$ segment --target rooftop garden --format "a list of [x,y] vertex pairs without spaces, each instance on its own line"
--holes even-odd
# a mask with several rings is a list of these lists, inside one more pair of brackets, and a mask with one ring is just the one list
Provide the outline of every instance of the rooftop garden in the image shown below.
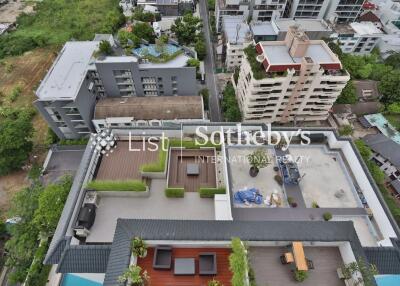
[[244,49],[244,52],[252,70],[253,76],[256,80],[260,80],[265,78],[268,76],[267,75],[264,68],[261,63],[258,62],[256,58],[257,57],[257,53],[254,45],[250,45]]
[[147,172],[151,173],[152,172],[161,173],[165,171],[166,166],[168,158],[169,140],[165,140],[160,143],[162,143],[160,149],[159,147],[158,161],[154,163],[151,163],[143,165],[140,168],[142,172]]

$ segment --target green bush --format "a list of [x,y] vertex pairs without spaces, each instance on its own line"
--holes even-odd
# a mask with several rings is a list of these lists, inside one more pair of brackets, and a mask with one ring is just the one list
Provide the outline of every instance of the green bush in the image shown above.
[[352,135],[354,131],[352,126],[350,125],[343,125],[338,131],[340,136],[347,136]]
[[302,282],[306,280],[308,276],[308,272],[300,270],[295,270],[294,273],[294,279],[298,282]]
[[144,182],[137,180],[115,181],[101,180],[96,180],[89,182],[86,186],[87,189],[92,189],[98,191],[127,191],[142,192],[146,191],[146,185]]
[[250,64],[254,79],[259,80],[266,78],[267,75],[265,70],[261,63],[258,62],[256,58],[257,57],[257,53],[254,45],[250,45],[244,49],[244,52],[249,63]]
[[169,198],[183,198],[185,193],[184,188],[166,188],[165,191],[166,196]]
[[325,212],[323,215],[324,220],[327,221],[331,220],[332,218],[332,214],[329,212]]
[[66,139],[60,140],[58,144],[61,145],[87,145],[89,138],[84,137],[86,138],[74,139]]
[[186,140],[174,139],[170,139],[170,147],[183,147],[187,149],[199,149],[202,147],[208,147],[212,148],[213,147],[219,150],[221,149],[221,145],[217,143],[218,144],[214,144],[210,141],[203,145],[198,145],[195,140]]
[[[166,165],[168,156],[169,142],[167,139],[166,141],[162,142],[161,146],[159,146],[159,148],[158,161],[154,163],[145,164],[140,167],[141,171],[144,172],[164,172],[165,170]],[[163,144],[166,150],[164,150],[163,146],[162,148]]]
[[231,282],[232,286],[243,286],[247,276],[248,268],[248,259],[246,249],[241,240],[237,237],[232,239],[231,245],[232,251],[229,257],[229,268],[232,273],[232,277]]
[[221,187],[219,188],[201,188],[197,191],[199,192],[201,198],[214,198],[215,194],[225,194],[226,192],[226,191],[225,187]]
[[43,261],[45,257],[46,253],[48,249],[48,243],[46,242],[42,243],[36,251],[34,258],[34,261],[28,271],[27,278],[25,285],[28,286],[45,286],[47,282],[48,277],[51,267],[50,265],[43,265]]
[[229,82],[225,87],[224,91],[223,92],[223,97],[221,106],[224,114],[224,117],[227,121],[232,122],[240,122],[242,118],[241,113],[234,88],[231,82]]
[[18,85],[16,86],[15,86],[11,92],[11,93],[8,98],[9,98],[10,102],[13,102],[21,95],[22,91],[22,87]]

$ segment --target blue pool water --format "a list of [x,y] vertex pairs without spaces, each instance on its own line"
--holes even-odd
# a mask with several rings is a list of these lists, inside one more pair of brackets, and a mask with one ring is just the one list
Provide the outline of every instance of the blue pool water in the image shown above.
[[378,114],[374,114],[366,115],[364,116],[370,124],[376,127],[386,136],[390,138],[397,143],[400,144],[400,132],[397,131],[387,120],[381,113],[376,113]]
[[[160,55],[160,53],[156,50],[156,46],[155,44],[145,45],[141,44],[139,48],[133,49],[133,52],[138,55],[141,56],[148,54],[155,57],[159,57]],[[176,52],[181,49],[180,47],[170,44],[166,44],[164,48],[165,52],[170,55],[175,53]]]
[[400,284],[400,275],[379,275],[375,276],[375,278],[376,281],[378,286],[399,286]]
[[94,281],[90,280],[71,274],[65,274],[63,277],[62,283],[61,286],[102,286],[102,284]]

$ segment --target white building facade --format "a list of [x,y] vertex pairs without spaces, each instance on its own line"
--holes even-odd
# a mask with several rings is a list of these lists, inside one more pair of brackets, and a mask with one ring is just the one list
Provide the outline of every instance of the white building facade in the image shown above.
[[[257,52],[256,63],[250,63],[246,56],[243,60],[238,81],[235,85],[238,102],[245,122],[260,122],[269,123],[276,122],[285,123],[289,121],[313,121],[326,119],[333,104],[350,78],[349,74],[343,70],[340,61],[324,42],[318,40],[312,41],[303,33],[293,27],[288,32],[284,41],[266,42],[259,42],[255,47]],[[258,70],[256,77],[251,65],[262,65],[262,79]]]

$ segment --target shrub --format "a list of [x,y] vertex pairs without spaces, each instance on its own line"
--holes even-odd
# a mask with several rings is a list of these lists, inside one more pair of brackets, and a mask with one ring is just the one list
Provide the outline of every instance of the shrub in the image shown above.
[[298,282],[302,282],[306,280],[308,276],[308,272],[300,270],[295,270],[294,273],[294,279]]
[[279,175],[275,175],[274,178],[276,182],[280,185],[283,185],[283,180],[281,176]]
[[247,155],[247,158],[252,168],[259,169],[267,167],[270,163],[271,162],[267,152],[261,148],[256,150],[250,154]]
[[231,281],[232,286],[243,286],[247,275],[248,269],[248,261],[246,249],[241,240],[237,238],[232,238],[231,246],[232,248],[232,252],[229,257],[229,270],[233,273]]
[[82,138],[78,139],[66,139],[60,140],[59,145],[87,145],[89,138]]
[[132,242],[132,253],[137,257],[141,258],[146,257],[147,253],[147,245],[145,241],[139,237],[135,237]]
[[225,187],[222,187],[218,188],[201,188],[198,190],[201,198],[214,198],[215,194],[225,194],[226,192],[226,191]]
[[319,208],[319,206],[317,202],[315,201],[313,201],[312,204],[312,208]]
[[44,265],[43,262],[44,259],[48,248],[48,243],[46,242],[41,244],[38,248],[35,253],[34,260],[28,271],[27,277],[25,285],[28,286],[37,286],[41,285],[42,286],[46,285],[47,280],[51,267],[50,265]]
[[223,285],[220,281],[216,280],[213,278],[213,280],[208,281],[207,286],[223,286]]
[[331,220],[332,218],[332,214],[329,212],[325,212],[323,215],[324,220],[327,221]]
[[184,188],[166,188],[165,191],[166,196],[169,198],[183,198],[185,193]]
[[338,131],[340,136],[347,136],[352,135],[354,131],[352,126],[350,125],[343,125]]
[[257,58],[257,53],[254,45],[249,45],[248,47],[244,49],[244,52],[249,63],[250,64],[253,75],[253,76],[256,80],[260,80],[266,77],[266,73],[264,68],[263,68],[262,64],[257,61],[256,56]]
[[[161,173],[165,171],[166,163],[167,161],[169,144],[167,140],[163,142],[162,143],[159,147],[158,162],[147,164],[142,165],[140,168],[142,172],[161,172]],[[161,146],[164,146],[166,150],[165,151],[163,147]]]
[[18,85],[16,86],[15,86],[11,92],[11,93],[8,98],[9,98],[10,101],[13,102],[19,97],[22,91],[22,87]]
[[146,185],[144,182],[137,180],[115,181],[101,180],[96,180],[89,182],[86,186],[87,189],[92,189],[98,191],[127,191],[142,192],[146,191]]
[[288,203],[290,204],[294,203],[294,198],[290,196],[287,198]]
[[204,109],[207,110],[209,109],[209,92],[207,88],[203,88],[205,89],[200,90],[199,95],[202,96],[203,99]]

